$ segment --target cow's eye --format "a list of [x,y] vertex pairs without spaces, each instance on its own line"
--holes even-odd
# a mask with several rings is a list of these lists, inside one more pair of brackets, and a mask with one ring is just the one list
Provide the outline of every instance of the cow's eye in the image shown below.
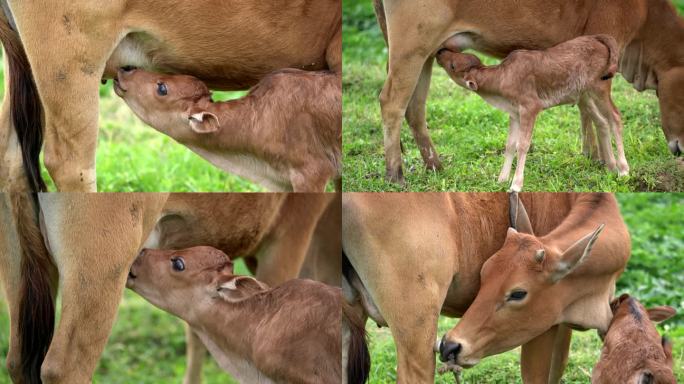
[[185,270],[185,266],[183,258],[179,257],[177,258],[175,258],[171,259],[172,267],[175,271],[183,271]]
[[527,293],[526,291],[522,290],[515,290],[508,295],[507,301],[518,301],[522,300],[526,297]]
[[162,82],[158,82],[157,85],[157,91],[158,95],[162,96],[166,96],[168,93],[167,87],[165,83]]

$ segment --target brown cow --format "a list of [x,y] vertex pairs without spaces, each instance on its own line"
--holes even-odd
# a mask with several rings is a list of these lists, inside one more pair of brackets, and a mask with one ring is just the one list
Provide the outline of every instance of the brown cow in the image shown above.
[[501,0],[484,3],[478,0],[428,0],[420,3],[403,0],[374,0],[378,20],[389,46],[388,75],[380,97],[383,124],[387,180],[404,183],[401,163],[400,130],[403,118],[407,119],[426,166],[430,169],[439,169],[442,165],[430,138],[425,117],[425,104],[429,87],[434,55],[445,41],[457,38],[461,49],[471,48],[500,58],[517,49],[544,49],[581,35],[608,34],[615,38],[622,54],[619,70],[639,90],[656,89],[660,104],[663,131],[671,151],[678,157],[684,150],[684,74],[684,23],[669,0],[604,0],[584,2],[570,2],[563,0],[523,0],[514,2]]
[[121,69],[114,83],[115,90],[141,119],[154,128],[181,143],[222,169],[254,181],[273,191],[324,192],[329,179],[334,179],[337,191],[341,191],[341,87],[339,75],[331,72],[309,72],[290,69],[277,71],[266,76],[243,98],[225,102],[212,102],[210,91],[202,81],[190,76],[165,76],[141,70]]
[[675,310],[667,306],[662,306],[646,309],[638,300],[624,293],[610,304],[614,315],[604,339],[604,343],[600,360],[595,367],[592,373],[592,384],[630,383],[639,384],[672,384],[676,383],[672,368],[672,344],[665,338],[660,336],[651,321],[661,322],[675,315]]
[[133,66],[161,72],[193,75],[208,83],[209,87],[226,90],[245,89],[255,84],[268,73],[281,68],[295,68],[307,70],[330,70],[341,74],[341,0],[265,2],[242,0],[219,2],[212,0],[158,0],[142,1],[114,0],[104,3],[98,0],[79,0],[75,2],[36,2],[17,0],[1,0],[0,37],[7,54],[9,91],[0,118],[0,158],[5,159],[0,170],[0,190],[26,189],[19,146],[23,149],[24,164],[31,189],[44,189],[38,161],[44,131],[45,143],[45,164],[59,191],[96,191],[95,155],[98,127],[99,82],[103,78],[113,78],[120,67]]
[[[340,197],[330,194],[90,194],[51,194],[39,194],[39,210],[34,209],[30,197],[23,195],[1,195],[0,206],[0,276],[9,306],[10,320],[10,347],[7,360],[8,370],[14,382],[51,384],[56,383],[89,383],[112,326],[130,266],[141,248],[185,248],[197,245],[211,245],[228,254],[243,257],[259,279],[270,284],[276,284],[296,277],[305,261],[318,264],[331,263],[339,269],[325,268],[316,277],[331,284],[339,284],[340,249],[335,237],[315,240],[317,251],[327,251],[327,255],[307,255],[313,236],[329,236],[328,230],[318,230],[317,225],[338,225],[340,219],[330,220],[339,208],[329,209]],[[63,305],[60,321],[53,338],[54,318],[54,299],[58,281]],[[195,357],[190,363],[187,382],[194,383],[198,381],[201,359]],[[200,342],[191,343],[191,356],[200,357]],[[42,231],[33,223],[39,214]]]
[[[143,250],[131,268],[126,285],[158,307],[187,321],[208,348],[221,367],[239,381],[245,383],[362,383],[370,367],[363,328],[352,328],[351,343],[360,350],[348,350],[348,361],[342,361],[341,347],[342,337],[340,322],[356,322],[348,317],[353,315],[345,311],[340,319],[341,289],[310,280],[294,279],[272,288],[251,277],[234,275],[232,261],[226,254],[212,247],[201,246],[182,250]],[[362,371],[362,376],[347,380],[347,366],[361,361],[366,363],[361,367],[348,366],[350,372]]]
[[[619,53],[614,39],[607,35],[581,36],[542,51],[515,50],[498,65],[485,67],[475,55],[455,52],[445,48],[437,52],[437,61],[458,85],[475,92],[491,105],[509,114],[509,133],[504,157],[505,161],[498,179],[501,184],[508,181],[513,161],[517,150],[518,163],[510,189],[517,192],[522,189],[527,152],[530,146],[536,118],[543,110],[563,104],[579,104],[583,116],[589,116],[599,131],[600,158],[610,170],[618,171],[620,176],[627,175],[629,168],[625,157],[622,139],[622,125],[620,113],[611,100],[611,79],[617,70]],[[614,133],[618,156],[617,166],[613,155],[610,132]],[[590,141],[593,147],[593,131],[590,124],[585,135],[585,143]],[[590,131],[591,140],[586,137]]]
[[[374,321],[389,326],[397,348],[397,379],[399,383],[433,383],[435,367],[433,346],[437,336],[437,320],[440,314],[463,317],[455,333],[449,333],[442,348],[447,358],[454,353],[457,364],[472,364],[485,355],[522,345],[522,378],[525,383],[558,383],[565,367],[570,339],[570,327],[606,329],[612,315],[608,304],[613,294],[615,280],[625,266],[630,250],[629,236],[614,197],[609,194],[570,194],[546,193],[521,195],[530,218],[502,193],[410,193],[406,194],[347,194],[343,195],[342,238],[343,250],[349,262],[343,269],[347,299],[352,303],[360,304]],[[605,226],[592,251],[577,267],[576,251],[601,224]],[[517,302],[507,301],[515,289],[527,291],[528,297]],[[543,243],[546,255],[543,270],[534,258]],[[514,255],[517,243],[532,246]],[[457,342],[464,344],[462,354],[451,345]],[[531,227],[539,237],[524,234]],[[508,229],[511,223],[517,223],[518,232]],[[492,316],[496,304],[503,309]],[[554,292],[558,297],[548,298]]]

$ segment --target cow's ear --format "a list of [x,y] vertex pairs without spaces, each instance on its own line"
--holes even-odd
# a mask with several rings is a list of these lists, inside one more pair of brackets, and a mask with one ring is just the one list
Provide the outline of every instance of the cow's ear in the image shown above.
[[676,314],[676,310],[674,308],[667,306],[659,306],[655,307],[649,308],[648,307],[647,312],[650,320],[656,322],[661,322],[666,320],[672,317]]
[[509,212],[510,226],[519,232],[534,235],[533,229],[527,213],[521,199],[520,200],[519,195],[516,191],[509,194]]
[[214,114],[205,110],[194,107],[187,111],[188,117],[188,121],[191,128],[194,132],[201,134],[211,133],[216,132],[220,129],[220,123],[218,117]]
[[254,295],[267,289],[268,289],[268,286],[252,277],[246,276],[232,276],[231,278],[222,280],[218,285],[217,289],[219,296],[228,301],[239,301]]
[[551,280],[554,284],[570,273],[585,260],[590,255],[592,248],[605,225],[601,224],[597,229],[581,238],[565,250],[558,258],[555,262],[550,264],[551,272]]

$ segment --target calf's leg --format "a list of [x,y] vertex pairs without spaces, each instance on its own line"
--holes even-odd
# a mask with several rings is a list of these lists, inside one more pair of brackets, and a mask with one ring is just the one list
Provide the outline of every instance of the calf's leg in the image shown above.
[[629,167],[625,156],[622,136],[623,126],[619,111],[612,101],[610,94],[610,85],[606,85],[596,97],[596,103],[600,114],[604,117],[611,129],[615,140],[615,144],[617,151],[617,169],[619,176],[626,176],[629,172]]
[[582,149],[583,155],[593,160],[602,161],[601,154],[597,147],[596,141],[596,137],[590,114],[580,102],[579,111],[580,109],[581,125]]
[[617,170],[616,163],[612,148],[610,130],[610,124],[604,113],[602,113],[599,107],[595,95],[585,101],[586,109],[590,115],[598,133],[598,141],[600,156],[607,168],[612,171]]
[[498,178],[498,183],[505,183],[509,178],[511,169],[519,137],[519,124],[520,126],[519,116],[511,114],[509,118],[509,129],[504,158],[504,163],[500,174]]
[[514,177],[510,189],[512,191],[518,192],[522,190],[524,175],[524,171],[526,160],[526,156],[529,149],[533,130],[537,114],[539,113],[539,110],[535,108],[530,109],[526,108],[521,108],[519,112],[519,133],[517,145],[517,152],[518,160]]

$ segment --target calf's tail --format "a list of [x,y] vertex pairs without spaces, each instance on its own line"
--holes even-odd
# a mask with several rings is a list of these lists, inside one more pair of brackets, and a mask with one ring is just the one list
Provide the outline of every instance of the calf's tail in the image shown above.
[[20,356],[21,370],[24,382],[30,384],[41,384],[40,369],[53,336],[55,320],[54,293],[55,289],[52,276],[55,269],[51,260],[38,224],[38,208],[34,202],[38,200],[27,194],[14,194],[12,198],[13,212],[16,222],[22,256],[18,330],[20,346]]
[[350,331],[349,340],[347,367],[347,372],[348,384],[364,384],[368,379],[370,369],[371,361],[366,339],[365,325],[360,317],[352,311],[348,305],[343,304],[343,321],[346,322]]
[[605,72],[601,77],[601,80],[607,80],[613,78],[618,69],[619,51],[617,41],[611,36],[603,34],[595,35],[594,34],[594,38],[599,42],[606,46],[609,54],[607,66]]
[[24,168],[31,192],[37,192],[46,191],[47,188],[40,172],[39,156],[43,143],[43,117],[42,106],[38,92],[24,48],[17,32],[13,30],[8,20],[12,15],[5,15],[5,18],[0,17],[0,41],[5,49],[9,73],[7,75],[9,89],[8,94],[10,105],[10,119],[15,129],[18,141],[21,148]]

